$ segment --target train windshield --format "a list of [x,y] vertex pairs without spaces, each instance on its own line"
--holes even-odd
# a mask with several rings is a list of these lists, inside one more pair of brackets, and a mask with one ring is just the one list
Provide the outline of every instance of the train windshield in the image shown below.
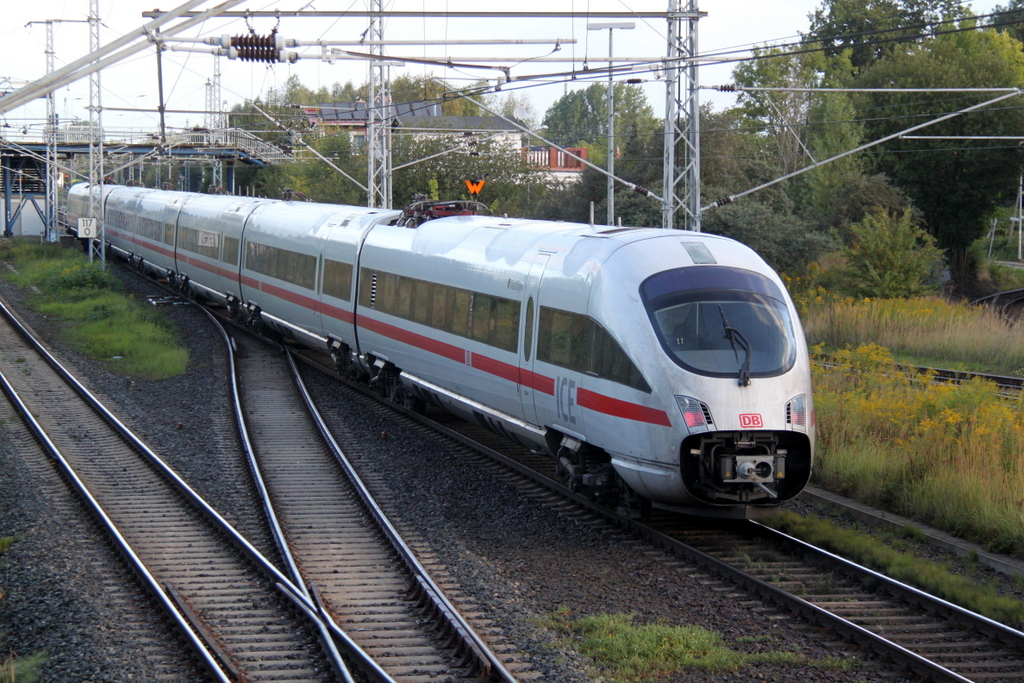
[[661,343],[672,359],[687,370],[706,376],[739,378],[776,376],[789,370],[795,362],[796,344],[792,321],[781,291],[777,285],[767,278],[751,271],[719,266],[696,266],[665,271],[652,276],[642,283],[640,293]]

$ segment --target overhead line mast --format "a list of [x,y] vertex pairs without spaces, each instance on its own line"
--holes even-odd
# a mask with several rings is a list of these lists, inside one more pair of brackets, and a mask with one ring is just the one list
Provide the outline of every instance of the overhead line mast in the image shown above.
[[384,0],[371,0],[372,13],[366,36],[369,40],[371,57],[370,68],[369,99],[370,105],[367,109],[368,168],[367,177],[367,207],[391,209],[392,204],[391,104],[390,99],[390,66],[384,59],[383,31],[384,17]]
[[[384,54],[383,23],[385,19],[414,18],[498,18],[575,19],[584,20],[630,18],[643,20],[664,19],[668,21],[668,47],[663,65],[666,81],[666,104],[664,128],[664,163],[662,197],[662,227],[700,231],[700,184],[699,107],[697,65],[697,21],[707,13],[697,10],[697,0],[668,0],[667,12],[490,12],[390,11],[384,9],[383,0],[371,0],[369,11],[268,11],[222,12],[221,17],[250,19],[264,17],[279,20],[286,17],[324,18],[345,17],[349,18],[366,17],[370,22],[362,44],[370,50],[370,105],[367,109],[368,201],[369,207],[390,208],[392,204],[391,165],[391,138],[390,63]],[[609,77],[616,71],[609,55]],[[287,53],[289,62],[299,58],[297,54]],[[144,17],[156,14],[147,12]]]
[[669,0],[668,39],[668,51],[665,65],[666,85],[666,106],[664,124],[664,150],[662,227],[701,231],[700,208],[699,82],[697,67],[697,21],[707,13],[698,12],[696,0],[686,0],[686,11],[680,10],[680,0]]

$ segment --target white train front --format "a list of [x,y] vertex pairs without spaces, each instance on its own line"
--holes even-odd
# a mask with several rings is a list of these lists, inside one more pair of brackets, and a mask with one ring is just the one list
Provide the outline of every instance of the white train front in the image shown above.
[[[780,279],[750,248],[714,235],[640,228],[616,228],[479,216],[452,216],[404,228],[400,211],[103,186],[101,202],[105,235],[113,252],[203,298],[227,306],[235,316],[332,354],[339,369],[364,378],[394,401],[411,406],[435,404],[556,459],[564,483],[602,502],[639,513],[650,505],[695,514],[732,518],[758,518],[797,495],[808,482],[813,457],[814,421],[808,353],[796,311]],[[69,191],[67,219],[70,225],[87,212],[89,186],[77,185]]]

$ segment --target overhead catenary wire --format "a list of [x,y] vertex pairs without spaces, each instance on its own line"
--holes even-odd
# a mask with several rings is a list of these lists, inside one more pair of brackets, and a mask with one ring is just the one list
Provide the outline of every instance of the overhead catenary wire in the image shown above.
[[[171,27],[163,28],[165,24],[189,13],[189,9],[201,4],[207,0],[190,0],[174,10],[162,14],[156,19],[64,67],[0,99],[0,115],[90,74],[100,70],[149,47],[150,43],[159,40],[158,35],[174,35],[223,12],[235,5],[239,4],[244,0],[225,0],[215,7],[191,17]],[[158,29],[163,29],[161,34],[156,33]]]
[[972,106],[917,125],[902,131],[884,137],[831,157],[775,179],[744,191],[721,199],[701,208],[701,212],[722,206],[744,196],[768,187],[847,156],[894,139],[906,134],[990,105],[1006,99],[1019,96],[1023,92],[1019,89],[1013,89],[1013,91]]

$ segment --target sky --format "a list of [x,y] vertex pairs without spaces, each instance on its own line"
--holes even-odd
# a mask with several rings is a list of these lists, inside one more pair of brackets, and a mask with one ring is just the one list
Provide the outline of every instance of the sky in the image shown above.
[[[390,56],[508,67],[513,78],[583,70],[583,64],[530,62],[550,54],[560,40],[558,54],[586,58],[591,68],[602,66],[608,55],[609,29],[588,30],[588,19],[394,19],[386,20],[383,34],[387,41],[539,39],[552,42],[529,45],[389,45],[384,51]],[[214,60],[220,59],[223,104],[227,107],[281,88],[292,74],[312,89],[350,81],[358,85],[368,80],[368,63],[358,59],[302,59],[294,64],[267,65],[172,49],[197,44],[171,41],[163,55],[165,107],[194,113],[168,114],[168,126],[203,125],[207,81],[214,75]],[[0,30],[0,93],[46,75],[46,27],[41,22],[53,20],[56,69],[89,53],[88,0],[43,0],[16,2],[5,2]],[[809,28],[809,17],[821,0],[716,0],[699,6],[707,15],[698,24],[698,48],[700,53],[788,41]],[[152,47],[101,73],[103,124],[108,131],[124,129],[156,129],[158,118],[154,112],[158,102],[156,59]],[[302,41],[358,41],[368,26],[367,18],[343,17],[333,18],[262,18],[210,20],[177,36],[191,38],[248,34],[251,28],[261,36],[276,28],[281,36]],[[613,54],[616,60],[658,59],[666,54],[666,21],[625,17],[611,19],[595,18],[591,22],[633,22],[633,29],[613,29]],[[99,0],[102,45],[144,25],[143,11],[174,9],[184,0]],[[520,11],[601,12],[664,12],[668,0],[520,0],[513,6]],[[501,90],[527,96],[539,122],[545,110],[568,90],[587,87],[592,81],[583,76],[574,80],[560,77],[548,79],[531,79],[504,85]],[[369,9],[367,0],[246,0],[232,10],[283,10],[355,11]],[[500,69],[456,68],[407,62],[392,69],[392,75],[435,76],[456,84],[466,84],[481,78],[500,79]],[[62,121],[88,117],[88,78],[84,78],[55,92],[55,107]],[[462,0],[393,0],[385,9],[396,11],[473,11],[485,3]],[[40,100],[3,114],[3,123],[17,130],[41,131],[46,109]],[[734,64],[701,66],[698,79],[703,87],[729,83]],[[658,116],[664,111],[665,85],[645,72],[643,87]],[[731,96],[702,89],[700,99],[722,109],[734,103]],[[990,12],[995,0],[980,0],[971,4],[976,13]],[[320,47],[291,48],[305,55],[319,56]],[[200,10],[214,6],[212,0],[200,6]]]

